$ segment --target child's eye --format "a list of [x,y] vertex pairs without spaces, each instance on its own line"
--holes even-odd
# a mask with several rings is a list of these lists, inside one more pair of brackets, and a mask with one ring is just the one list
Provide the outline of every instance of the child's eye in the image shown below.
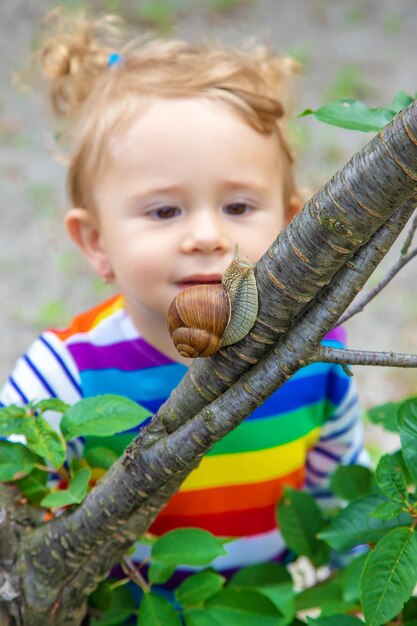
[[253,207],[244,202],[235,202],[226,205],[223,209],[225,213],[233,216],[235,215],[237,216],[246,214],[252,211]]
[[171,219],[178,216],[181,212],[179,208],[174,206],[165,206],[150,210],[148,213],[149,216],[156,219]]

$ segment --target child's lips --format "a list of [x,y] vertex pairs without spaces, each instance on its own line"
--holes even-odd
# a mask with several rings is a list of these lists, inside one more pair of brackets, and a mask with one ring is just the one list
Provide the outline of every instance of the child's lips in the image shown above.
[[175,285],[181,289],[185,289],[193,286],[205,284],[217,284],[221,283],[222,275],[220,274],[192,274],[194,275],[187,276],[175,282]]

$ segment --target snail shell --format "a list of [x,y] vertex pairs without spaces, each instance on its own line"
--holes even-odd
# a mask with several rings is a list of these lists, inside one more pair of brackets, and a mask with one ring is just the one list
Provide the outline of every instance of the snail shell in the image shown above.
[[258,299],[256,282],[254,274],[254,265],[245,257],[239,258],[235,251],[235,257],[224,273],[221,284],[210,284],[193,286],[179,293],[169,307],[168,316],[168,328],[176,348],[182,356],[190,358],[209,356],[219,350],[220,347],[233,344],[244,338],[255,323],[258,310]]
[[229,300],[225,290],[221,284],[202,285],[191,287],[179,293],[170,306],[168,313],[168,327],[176,348],[182,356],[193,358],[200,356],[209,356],[219,349],[222,336],[230,319],[230,309]]

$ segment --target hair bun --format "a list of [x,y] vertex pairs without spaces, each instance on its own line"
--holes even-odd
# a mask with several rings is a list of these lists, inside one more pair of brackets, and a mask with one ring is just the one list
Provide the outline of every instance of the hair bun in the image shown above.
[[43,20],[42,35],[37,54],[43,76],[50,82],[50,91],[52,107],[55,113],[70,116],[76,113],[93,88],[97,80],[107,69],[107,61],[109,52],[113,49],[118,49],[123,21],[114,16],[106,16],[95,19],[90,18],[86,11],[73,14],[61,8],[57,8],[49,13]]
[[60,43],[52,43],[44,48],[41,52],[40,58],[42,71],[45,77],[51,80],[61,77],[70,73],[71,59],[71,55],[68,47]]

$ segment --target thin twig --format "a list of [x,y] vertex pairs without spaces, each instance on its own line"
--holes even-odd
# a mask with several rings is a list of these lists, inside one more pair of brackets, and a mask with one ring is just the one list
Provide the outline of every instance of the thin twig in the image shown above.
[[115,582],[114,582],[110,585],[113,590],[128,583],[131,579],[129,576],[128,577],[121,579]]
[[34,467],[42,471],[47,472],[50,474],[58,475],[62,477],[63,479],[68,480],[70,479],[70,475],[66,468],[64,466],[61,468],[56,469],[58,468],[51,467],[36,463]]
[[391,352],[380,352],[372,351],[352,350],[336,348],[332,348],[327,346],[321,346],[312,360],[321,362],[334,363],[345,365],[361,365],[384,366],[411,368],[417,368],[417,355]]
[[128,575],[130,579],[134,582],[145,592],[149,592],[150,586],[142,575],[138,570],[135,565],[128,556],[124,556],[121,562],[121,566],[124,572]]
[[341,366],[345,374],[350,377],[353,377],[354,374],[353,373],[349,366],[350,365],[345,364],[341,364]]
[[410,229],[408,232],[402,248],[401,251],[401,255],[403,256],[407,255],[409,249],[413,239],[415,233],[417,229],[417,214],[416,214],[413,219]]
[[338,322],[338,325],[341,325],[358,313],[362,311],[368,303],[384,289],[387,285],[403,267],[417,255],[417,248],[412,250],[412,251],[405,255],[400,257],[396,263],[392,267],[383,280],[365,295],[357,304],[353,306],[342,316]]

